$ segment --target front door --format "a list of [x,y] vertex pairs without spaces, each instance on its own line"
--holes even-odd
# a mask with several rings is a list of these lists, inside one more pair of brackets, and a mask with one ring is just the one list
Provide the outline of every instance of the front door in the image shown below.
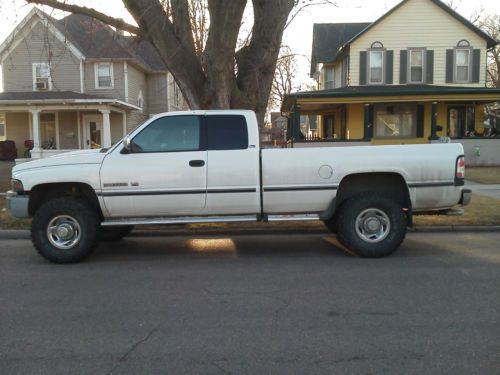
[[323,137],[325,139],[329,139],[333,138],[334,130],[335,117],[332,113],[332,115],[326,115],[324,116]]
[[452,107],[448,107],[448,128],[447,135],[452,138],[463,137],[466,131],[466,106],[454,106]]
[[193,115],[164,116],[151,122],[131,139],[131,152],[123,154],[121,145],[106,157],[100,171],[102,195],[106,208],[112,217],[140,217],[195,215],[200,215],[205,207],[207,183],[207,152],[203,140],[200,116]]
[[84,148],[88,149],[101,148],[102,146],[102,116],[98,115],[85,115],[83,119],[84,127]]

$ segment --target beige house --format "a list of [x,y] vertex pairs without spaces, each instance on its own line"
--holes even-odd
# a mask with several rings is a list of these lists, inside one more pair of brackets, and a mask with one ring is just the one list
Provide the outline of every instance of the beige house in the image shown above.
[[19,155],[23,155],[25,140],[33,140],[34,146],[30,156],[37,158],[69,150],[112,146],[137,125],[155,113],[186,109],[186,105],[171,75],[153,47],[147,42],[123,35],[101,22],[85,16],[73,14],[57,21],[35,7],[21,22],[0,47],[0,59],[4,92],[0,94],[0,140],[14,140]]
[[[483,164],[500,163],[500,139],[488,137],[490,131],[484,127],[486,105],[500,100],[500,89],[486,88],[487,51],[499,43],[439,0],[404,0],[373,23],[314,24],[310,75],[318,80],[318,91],[295,93],[287,96],[281,111],[290,113],[289,135],[295,146],[327,146],[427,143],[447,139],[464,144],[469,164]],[[300,118],[317,117],[316,125],[305,134]]]

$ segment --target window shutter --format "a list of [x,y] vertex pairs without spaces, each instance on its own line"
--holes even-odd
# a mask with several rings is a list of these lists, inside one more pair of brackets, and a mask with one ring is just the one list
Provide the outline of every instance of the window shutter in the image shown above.
[[427,50],[426,53],[426,72],[425,83],[428,84],[432,84],[433,82],[434,59],[434,51],[432,50]]
[[407,66],[408,64],[407,59],[408,51],[406,50],[401,50],[400,53],[400,84],[406,84],[407,82]]
[[391,49],[390,51],[386,51],[385,58],[386,56],[386,67],[385,76],[386,78],[385,83],[388,84],[393,84],[393,60],[394,60],[393,56],[393,52]]
[[416,121],[417,125],[416,130],[416,137],[419,138],[423,138],[424,136],[424,108],[425,108],[423,104],[418,104],[417,106]]
[[453,74],[454,68],[453,64],[454,60],[454,50],[452,49],[450,50],[446,50],[446,83],[453,83]]
[[361,51],[360,54],[360,62],[359,66],[360,66],[359,80],[359,84],[362,85],[366,85],[367,79],[367,52],[365,51]]
[[474,83],[479,83],[480,81],[480,63],[481,51],[478,49],[474,49],[473,51],[472,66],[472,71],[471,82]]

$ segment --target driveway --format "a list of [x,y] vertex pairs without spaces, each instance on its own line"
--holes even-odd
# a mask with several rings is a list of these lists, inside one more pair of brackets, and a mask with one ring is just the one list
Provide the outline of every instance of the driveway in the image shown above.
[[111,245],[103,246],[85,263],[63,266],[47,263],[35,253],[28,240],[0,240],[0,369],[1,374],[368,374],[498,374],[500,290],[500,236],[499,232],[470,234],[410,234],[400,250],[391,257],[382,259],[360,259],[343,252],[334,237],[318,235],[287,235],[216,237],[136,237]]

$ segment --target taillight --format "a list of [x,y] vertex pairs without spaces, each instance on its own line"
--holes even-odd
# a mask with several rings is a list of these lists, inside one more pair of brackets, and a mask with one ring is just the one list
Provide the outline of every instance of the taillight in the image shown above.
[[460,156],[457,160],[456,171],[456,175],[455,177],[459,179],[464,179],[465,177],[465,160],[464,156]]

